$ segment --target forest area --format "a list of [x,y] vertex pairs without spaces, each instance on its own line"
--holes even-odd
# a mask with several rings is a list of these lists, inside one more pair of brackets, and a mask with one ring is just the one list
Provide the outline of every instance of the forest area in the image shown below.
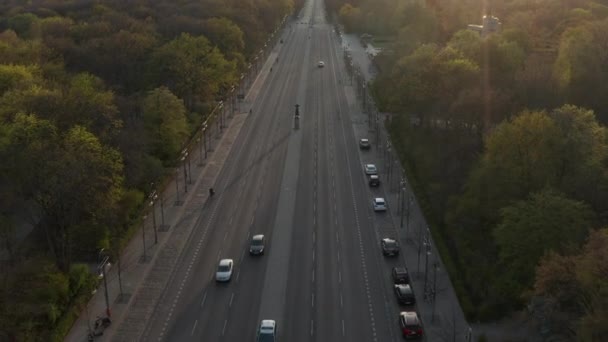
[[[338,14],[345,31],[357,34],[367,33],[391,42],[374,61],[380,73],[371,85],[380,110],[393,115],[388,128],[426,216],[464,310],[470,321],[494,321],[522,311],[537,320],[539,330],[545,337],[560,341],[608,341],[608,156],[608,30],[608,2],[604,0],[545,0],[529,1],[431,0],[416,2],[389,0],[330,0],[327,5]],[[483,15],[496,16],[502,23],[502,31],[482,37],[478,32],[467,29],[467,24],[481,24]]]
[[38,0],[34,1],[0,0],[0,194],[0,242],[3,253],[0,281],[0,340],[37,341],[61,341],[99,280],[85,263],[94,263],[101,247],[115,258],[139,221],[145,198],[177,163],[181,149],[228,89],[235,84],[254,52],[258,50],[281,21],[304,1],[298,0],[164,0],[148,1]]

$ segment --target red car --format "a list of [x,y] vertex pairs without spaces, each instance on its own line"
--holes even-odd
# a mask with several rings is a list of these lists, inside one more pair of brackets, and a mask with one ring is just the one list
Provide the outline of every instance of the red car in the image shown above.
[[415,339],[422,338],[423,334],[423,330],[420,321],[416,312],[411,311],[407,312],[401,312],[399,316],[400,325],[403,336],[406,339]]

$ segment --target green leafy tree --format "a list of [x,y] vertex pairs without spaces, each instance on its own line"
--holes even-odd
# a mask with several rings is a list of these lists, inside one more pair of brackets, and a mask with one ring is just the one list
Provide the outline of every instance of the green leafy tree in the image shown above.
[[[104,223],[108,219],[101,214],[109,212],[120,196],[122,188],[122,162],[118,152],[101,144],[97,138],[81,126],[75,126],[64,134],[60,134],[55,127],[46,120],[42,120],[30,115],[18,115],[11,127],[3,154],[12,161],[11,169],[7,171],[19,185],[21,193],[35,205],[33,212],[39,215],[36,220],[45,233],[47,239],[49,250],[60,270],[67,272],[71,264],[73,251],[76,245],[90,252],[95,250],[99,241],[104,235]],[[75,235],[88,238],[84,241],[75,241]]]
[[171,163],[176,156],[178,155],[189,132],[186,116],[186,109],[182,101],[177,97],[167,88],[161,87],[149,92],[143,103],[143,114],[144,124],[150,140],[151,149],[153,154],[166,163]]
[[563,255],[556,253],[550,253],[542,259],[536,270],[534,293],[541,301],[544,306],[545,319],[549,324],[549,328],[552,335],[585,341],[602,341],[608,338],[608,302],[606,294],[608,290],[608,267],[608,229],[601,229],[592,231],[583,249],[576,255]]
[[[592,212],[586,205],[581,202],[568,199],[551,190],[547,190],[534,194],[527,200],[517,202],[501,210],[501,221],[494,231],[494,236],[499,249],[499,264],[503,271],[495,284],[502,288],[502,294],[505,302],[520,302],[520,295],[533,284],[535,267],[542,256],[550,251],[563,254],[575,252],[585,240],[591,223]],[[508,286],[499,286],[507,281]]]
[[212,46],[204,36],[194,37],[187,34],[182,35],[157,49],[154,54],[151,73],[158,73],[158,83],[165,84],[176,94],[185,101],[186,107],[191,109],[196,99],[208,100],[214,98],[223,85],[232,83],[235,77],[235,71],[234,64],[226,61],[217,47]]
[[346,31],[349,32],[356,30],[358,24],[362,18],[362,14],[360,9],[348,3],[346,3],[340,8],[339,12],[340,20],[344,25]]

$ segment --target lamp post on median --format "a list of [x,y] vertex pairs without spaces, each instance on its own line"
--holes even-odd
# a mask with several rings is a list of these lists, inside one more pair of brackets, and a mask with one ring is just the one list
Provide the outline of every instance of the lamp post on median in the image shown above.
[[428,278],[428,260],[431,253],[431,248],[430,237],[427,235],[425,243],[425,273],[424,286],[424,290],[425,298],[429,299]]
[[[407,199],[406,196],[406,180],[402,177],[401,184],[401,189],[400,193],[402,194],[401,197],[401,209],[400,224],[400,228],[403,229],[404,217],[405,205],[405,201],[409,200],[409,196]],[[406,233],[406,240],[407,238],[407,231]]]
[[437,272],[439,268],[439,264],[436,260],[433,264],[434,275],[433,276],[433,289],[431,295],[432,305],[433,303],[432,312],[432,317],[431,322],[434,322],[435,316],[436,301],[435,299],[437,286],[436,288],[437,280]]

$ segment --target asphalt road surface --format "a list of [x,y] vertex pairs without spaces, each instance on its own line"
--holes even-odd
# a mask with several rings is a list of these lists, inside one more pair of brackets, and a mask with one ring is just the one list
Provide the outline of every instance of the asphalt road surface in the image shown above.
[[[309,0],[297,19],[292,21],[281,34],[284,42],[276,47],[270,55],[273,69],[260,76],[265,79],[252,106],[252,113],[242,128],[215,186],[216,194],[200,212],[196,228],[181,257],[181,261],[158,306],[172,309],[170,317],[153,316],[142,339],[148,341],[254,341],[257,328],[262,319],[277,320],[278,341],[400,341],[397,316],[399,310],[393,297],[389,271],[402,259],[384,259],[378,242],[384,235],[395,236],[388,213],[373,213],[371,205],[372,196],[382,194],[382,187],[370,190],[362,170],[363,163],[377,160],[373,151],[360,151],[349,113],[345,72],[339,37],[326,21],[322,0]],[[231,257],[236,264],[230,283],[217,284],[214,278],[218,260]],[[264,256],[248,256],[249,239],[256,234],[266,234],[268,247]],[[300,104],[300,129],[294,129],[295,104]],[[320,60],[325,62],[324,69],[317,66]]]

